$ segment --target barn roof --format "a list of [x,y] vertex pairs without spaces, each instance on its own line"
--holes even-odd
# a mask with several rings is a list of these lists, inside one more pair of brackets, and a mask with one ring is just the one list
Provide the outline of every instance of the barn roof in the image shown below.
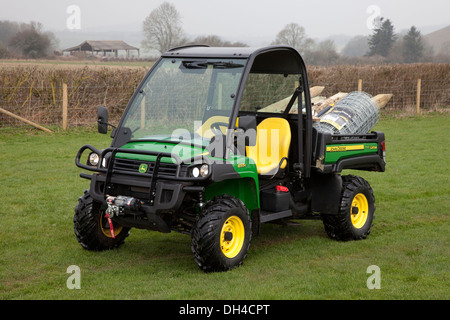
[[123,41],[119,40],[109,40],[105,41],[91,40],[87,40],[77,46],[66,49],[62,51],[102,51],[125,50],[139,50],[139,48],[131,46]]

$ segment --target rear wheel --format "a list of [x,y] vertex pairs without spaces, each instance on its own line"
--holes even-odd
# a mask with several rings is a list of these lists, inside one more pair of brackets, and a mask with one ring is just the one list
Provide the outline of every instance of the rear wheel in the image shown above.
[[75,214],[73,219],[74,225],[74,231],[78,241],[82,247],[88,250],[98,251],[102,250],[111,249],[119,246],[124,243],[125,238],[129,235],[129,228],[124,227],[112,221],[113,231],[115,238],[113,238],[109,223],[103,210],[100,210],[100,204],[92,199],[88,191],[85,191],[84,195],[79,198],[79,202],[75,209]]
[[225,195],[217,198],[206,206],[204,213],[197,222],[191,233],[192,249],[194,255],[194,259],[200,268],[206,272],[221,271],[225,271],[241,265],[246,256],[250,245],[251,237],[251,222],[249,214],[244,204],[240,200],[230,196]]
[[353,240],[365,239],[370,232],[374,217],[375,207],[375,200],[372,189],[367,181],[357,176],[349,175],[342,177],[343,183],[343,187],[339,211],[337,215],[323,215],[323,221],[326,231],[330,238],[341,240],[346,240],[355,239]]

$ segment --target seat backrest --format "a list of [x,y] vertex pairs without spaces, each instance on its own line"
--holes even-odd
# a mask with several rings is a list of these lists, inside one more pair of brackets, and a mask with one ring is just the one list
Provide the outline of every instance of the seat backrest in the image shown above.
[[[287,120],[282,118],[266,118],[257,127],[257,141],[255,146],[250,146],[246,147],[247,152],[247,156],[253,159],[257,166],[258,174],[263,175],[272,175],[276,173],[281,160],[286,156],[287,159],[291,140],[291,132],[289,124]],[[280,167],[281,169],[285,168],[287,161],[283,161]]]

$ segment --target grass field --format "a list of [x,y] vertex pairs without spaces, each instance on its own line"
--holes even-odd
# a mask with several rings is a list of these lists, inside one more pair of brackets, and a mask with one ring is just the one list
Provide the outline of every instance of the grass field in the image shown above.
[[[176,233],[164,234],[134,229],[120,249],[103,252],[90,252],[81,248],[74,235],[72,219],[74,206],[89,182],[78,177],[80,171],[74,164],[75,155],[81,145],[88,143],[100,148],[109,146],[109,136],[97,134],[94,128],[48,134],[32,130],[0,128],[0,194],[2,198],[0,209],[0,299],[355,299],[450,299],[450,251],[449,244],[450,218],[450,160],[449,115],[431,114],[417,118],[382,119],[374,129],[386,132],[387,169],[385,173],[351,172],[363,175],[371,184],[375,193],[377,209],[371,235],[364,241],[338,242],[328,239],[321,221],[302,221],[300,226],[263,225],[261,235],[254,238],[247,258],[242,266],[229,272],[206,274],[200,271],[192,259],[189,236]],[[79,266],[81,273],[81,289],[69,290],[65,284],[70,275],[66,271],[70,265]],[[380,268],[381,289],[369,290],[367,286],[367,268],[374,264]]]

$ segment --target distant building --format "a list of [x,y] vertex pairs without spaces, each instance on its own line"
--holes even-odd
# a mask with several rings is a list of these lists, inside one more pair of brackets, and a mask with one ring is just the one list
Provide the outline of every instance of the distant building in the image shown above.
[[104,41],[91,40],[87,40],[80,44],[80,45],[63,50],[62,52],[69,52],[72,54],[78,52],[83,52],[87,53],[96,54],[102,53],[104,56],[108,53],[113,53],[117,57],[120,50],[126,51],[126,56],[128,59],[130,55],[130,51],[136,50],[139,57],[140,53],[140,49],[127,44],[123,41],[112,40]]

